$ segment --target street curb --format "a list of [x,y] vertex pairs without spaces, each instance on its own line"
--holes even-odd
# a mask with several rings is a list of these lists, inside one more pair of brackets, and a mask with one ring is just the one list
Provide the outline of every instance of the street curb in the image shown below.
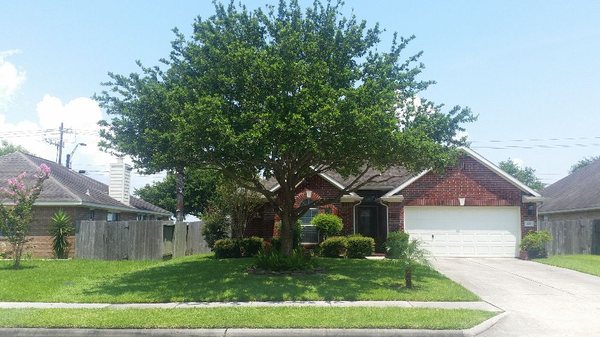
[[502,312],[502,313],[495,316],[487,320],[472,328],[463,330],[465,336],[471,337],[476,336],[486,331],[503,319],[508,315],[508,312]]
[[493,326],[507,315],[506,311],[489,319],[470,329],[456,330],[433,330],[411,329],[56,329],[34,328],[0,328],[0,337],[78,337],[82,336],[105,337],[136,337],[140,336],[161,337],[196,337],[200,336],[213,337],[274,337],[278,336],[293,337],[315,336],[330,337],[360,337],[365,336],[380,337],[440,337],[444,336],[451,337],[471,337],[479,335]]

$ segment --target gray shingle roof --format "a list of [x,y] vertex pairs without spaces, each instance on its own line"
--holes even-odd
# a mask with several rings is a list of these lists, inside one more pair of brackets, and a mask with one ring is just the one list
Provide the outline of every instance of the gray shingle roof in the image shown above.
[[546,199],[540,208],[540,213],[553,212],[570,211],[584,209],[600,209],[600,160],[598,160],[578,170],[566,177],[547,187],[541,192],[542,196]]
[[7,179],[14,177],[23,172],[34,173],[42,163],[50,167],[51,171],[50,178],[44,182],[42,191],[36,202],[37,204],[68,203],[95,205],[100,208],[113,209],[130,210],[133,212],[148,212],[157,213],[165,215],[171,215],[171,213],[163,209],[138,198],[130,197],[130,206],[111,198],[108,194],[108,185],[102,183],[86,176],[73,171],[54,162],[31,155],[15,152],[10,154],[0,157],[0,186],[6,186]]
[[[371,169],[359,179],[358,184],[362,183],[372,176],[379,175],[378,177],[360,187],[359,190],[368,190],[372,189],[377,190],[390,190],[402,184],[416,175],[402,167],[399,166],[390,168],[384,171],[379,171]],[[344,177],[336,171],[328,171],[324,174],[344,186],[347,186],[354,181],[355,176]],[[277,186],[277,181],[273,178],[264,181],[263,185],[270,189]]]

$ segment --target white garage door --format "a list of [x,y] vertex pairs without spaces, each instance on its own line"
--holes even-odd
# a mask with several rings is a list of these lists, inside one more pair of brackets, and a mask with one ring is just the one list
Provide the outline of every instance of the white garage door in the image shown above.
[[412,238],[420,239],[423,243],[423,247],[427,249],[435,256],[460,257],[513,257],[518,256],[518,244],[520,240],[520,207],[431,207],[409,206],[404,208],[405,228]]

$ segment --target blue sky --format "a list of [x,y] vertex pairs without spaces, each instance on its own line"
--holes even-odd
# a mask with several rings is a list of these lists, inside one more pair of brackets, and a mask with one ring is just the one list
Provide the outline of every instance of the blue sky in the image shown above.
[[[438,82],[421,96],[449,106],[457,105],[470,106],[480,119],[466,127],[474,150],[496,163],[510,156],[535,169],[544,182],[550,183],[565,176],[570,166],[583,157],[600,154],[600,110],[596,98],[600,90],[600,23],[600,1],[347,1],[344,10],[371,24],[378,22],[386,31],[382,37],[381,48],[388,49],[394,30],[403,36],[417,35],[407,50],[408,55],[424,50],[422,61],[427,67],[421,78]],[[55,149],[44,143],[42,134],[30,130],[56,128],[61,120],[68,127],[78,130],[91,130],[102,113],[88,98],[103,89],[99,83],[108,80],[107,72],[126,74],[137,70],[135,60],[140,60],[146,65],[154,65],[170,52],[171,28],[178,27],[188,35],[196,15],[207,17],[214,12],[210,1],[13,1],[3,0],[0,13],[0,137],[28,146],[37,154],[51,159],[55,158]],[[89,147],[77,150],[74,167],[87,169],[102,175],[110,158],[98,153],[89,134],[83,131],[69,136],[66,152],[70,152],[76,142],[85,141]],[[245,1],[249,8],[261,7],[268,1]],[[136,179],[138,186],[157,176]]]

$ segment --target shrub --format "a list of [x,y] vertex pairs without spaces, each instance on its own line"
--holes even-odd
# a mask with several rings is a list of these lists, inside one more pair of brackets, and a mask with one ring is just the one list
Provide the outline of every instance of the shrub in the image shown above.
[[241,239],[239,243],[242,255],[246,257],[253,257],[257,255],[259,251],[263,249],[264,244],[264,240],[259,237],[255,236]]
[[315,267],[315,263],[311,256],[304,253],[303,248],[296,248],[290,256],[285,256],[275,249],[268,252],[264,251],[261,251],[257,254],[254,266],[259,269],[273,271],[300,271],[313,270]]
[[332,214],[320,213],[314,217],[311,221],[311,225],[315,226],[325,238],[335,235],[339,234],[343,227],[342,219],[336,215]]
[[520,244],[521,249],[528,252],[528,258],[538,258],[547,257],[546,244],[552,240],[550,233],[546,230],[540,230],[542,231],[531,232],[527,233],[523,238]]
[[239,240],[227,239],[220,239],[215,242],[213,249],[216,258],[237,258],[241,257],[240,243]]
[[324,241],[320,244],[321,254],[326,257],[332,257],[336,258],[345,256],[347,248],[348,243],[346,237],[330,237]]
[[388,237],[385,243],[386,251],[386,257],[393,259],[398,259],[402,257],[402,255],[409,243],[409,236],[407,233],[399,231],[395,231],[388,234]]
[[51,219],[51,223],[49,231],[52,238],[52,246],[54,254],[58,259],[64,259],[68,258],[69,253],[70,249],[70,244],[68,241],[68,237],[74,234],[74,229],[72,221],[68,214],[66,214],[61,208],[53,215]]
[[229,236],[228,231],[230,225],[226,217],[223,213],[215,211],[216,212],[208,212],[202,216],[203,223],[202,234],[204,236],[205,240],[210,248],[213,249],[216,241],[227,238]]
[[366,258],[364,257],[369,256],[373,253],[375,246],[375,240],[370,237],[364,237],[360,235],[352,235],[347,238],[347,258]]

